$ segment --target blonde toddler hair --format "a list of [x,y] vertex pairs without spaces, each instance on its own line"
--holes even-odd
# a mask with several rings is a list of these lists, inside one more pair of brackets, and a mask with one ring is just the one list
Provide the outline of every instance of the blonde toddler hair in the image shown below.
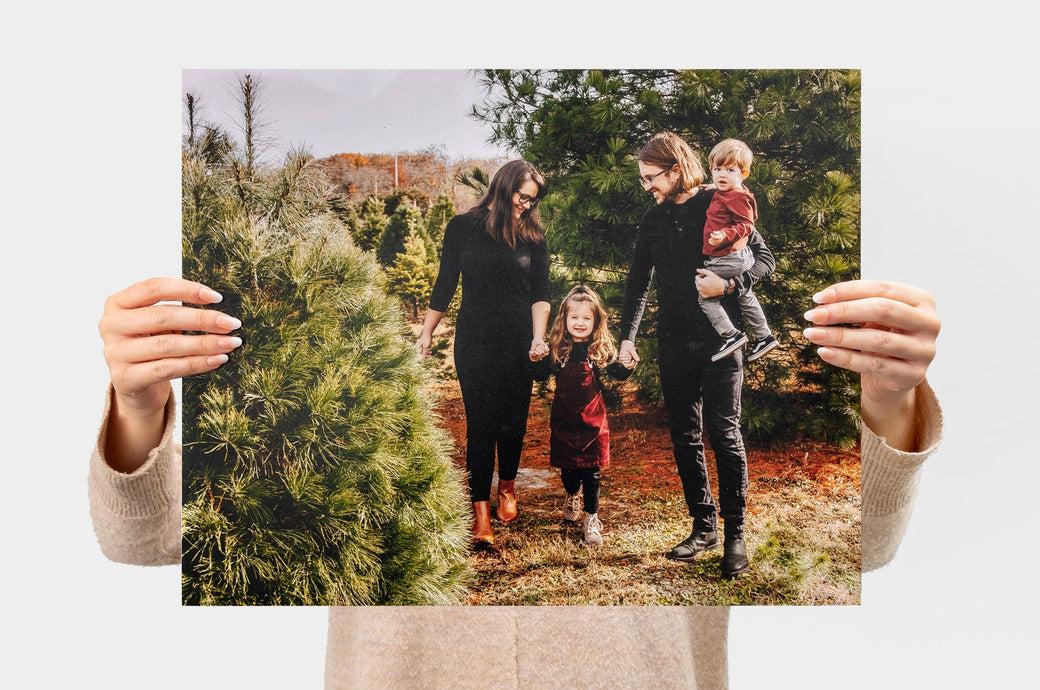
[[753,155],[749,147],[742,141],[730,138],[719,143],[711,150],[708,160],[710,169],[717,166],[736,165],[742,172],[749,171],[753,160]]

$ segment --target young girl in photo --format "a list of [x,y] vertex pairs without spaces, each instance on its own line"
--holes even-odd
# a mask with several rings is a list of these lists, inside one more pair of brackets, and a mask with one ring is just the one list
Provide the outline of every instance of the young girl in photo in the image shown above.
[[629,368],[617,362],[617,349],[609,332],[607,313],[595,292],[584,286],[577,286],[566,296],[550,330],[548,355],[531,355],[536,380],[546,381],[551,374],[557,378],[550,420],[550,464],[560,469],[562,483],[567,493],[563,506],[563,519],[573,522],[581,521],[583,540],[592,547],[603,544],[602,527],[598,516],[601,470],[609,465],[609,432],[599,373],[603,369],[609,375],[622,381],[630,376],[635,363]]

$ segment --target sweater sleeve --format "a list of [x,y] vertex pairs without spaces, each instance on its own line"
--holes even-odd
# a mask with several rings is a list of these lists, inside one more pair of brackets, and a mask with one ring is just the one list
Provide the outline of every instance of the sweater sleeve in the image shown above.
[[104,453],[113,390],[109,387],[102,424],[90,460],[88,474],[88,492],[91,517],[96,537],[104,555],[113,561],[139,565],[167,565],[180,563],[181,471],[181,449],[171,440],[176,416],[176,404],[172,391],[166,405],[166,425],[159,445],[150,451],[147,461],[134,472],[127,474],[116,471],[107,464]]
[[440,312],[446,312],[456,291],[461,271],[461,249],[463,225],[463,216],[455,216],[449,222],[445,230],[438,273],[432,291],[429,305],[430,309]]
[[883,566],[894,557],[909,520],[917,490],[920,469],[926,458],[936,450],[943,434],[943,417],[939,403],[932,388],[925,382],[918,387],[916,396],[919,446],[921,450],[917,452],[904,452],[888,447],[884,438],[876,435],[864,425],[862,431],[862,555],[864,572]]

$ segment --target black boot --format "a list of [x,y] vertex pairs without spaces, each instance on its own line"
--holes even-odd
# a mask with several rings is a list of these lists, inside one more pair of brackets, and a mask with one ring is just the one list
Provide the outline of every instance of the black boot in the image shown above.
[[718,535],[716,530],[699,526],[695,524],[690,536],[675,546],[666,554],[666,558],[679,561],[693,561],[697,555],[707,550],[717,547],[718,543]]
[[722,577],[731,578],[744,573],[748,571],[749,567],[745,546],[742,536],[738,536],[730,537],[728,535],[724,542],[724,553],[721,564]]

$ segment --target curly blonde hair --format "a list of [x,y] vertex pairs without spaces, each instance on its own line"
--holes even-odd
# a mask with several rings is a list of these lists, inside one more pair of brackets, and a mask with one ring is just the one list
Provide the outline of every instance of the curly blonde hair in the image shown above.
[[563,301],[550,330],[549,345],[554,363],[566,363],[573,346],[573,339],[566,327],[567,316],[572,305],[583,303],[591,305],[594,316],[594,324],[593,331],[589,339],[588,358],[597,367],[605,366],[617,358],[617,349],[608,327],[608,315],[598,295],[591,289],[583,285],[579,285],[571,290]]

